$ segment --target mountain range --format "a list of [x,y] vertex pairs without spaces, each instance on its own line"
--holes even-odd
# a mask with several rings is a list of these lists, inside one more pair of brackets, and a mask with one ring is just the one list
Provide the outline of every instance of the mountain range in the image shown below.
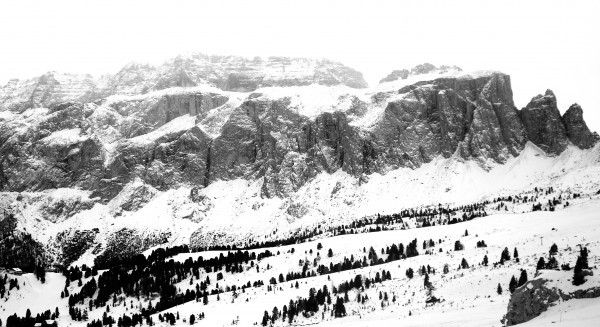
[[494,71],[464,72],[458,67],[425,65],[391,72],[379,85],[368,87],[361,73],[335,61],[277,57],[248,59],[240,57],[193,54],[172,59],[159,66],[130,63],[115,74],[98,77],[50,72],[34,79],[10,81],[0,89],[0,206],[18,220],[17,228],[33,235],[40,243],[48,245],[50,261],[66,262],[65,246],[83,237],[89,245],[68,261],[92,257],[109,249],[113,241],[139,240],[135,250],[144,250],[158,244],[229,244],[270,238],[274,231],[291,231],[329,220],[351,221],[360,217],[444,200],[448,203],[479,199],[508,190],[519,190],[539,184],[560,183],[570,188],[582,184],[600,168],[598,134],[589,130],[583,118],[583,109],[574,103],[561,115],[554,93],[550,89],[535,97],[521,110],[514,105],[510,75]]

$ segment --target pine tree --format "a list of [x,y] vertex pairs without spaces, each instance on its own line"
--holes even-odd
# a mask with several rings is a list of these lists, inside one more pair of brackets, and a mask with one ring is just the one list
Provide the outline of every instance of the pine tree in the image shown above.
[[513,256],[515,260],[518,260],[519,256],[516,246],[514,249]]
[[484,255],[483,261],[483,265],[485,266],[488,266],[488,259],[487,255]]
[[517,281],[515,277],[513,275],[509,283],[509,290],[511,294],[514,293],[514,292],[517,287]]
[[585,247],[580,250],[580,255],[582,262],[582,268],[585,269],[589,269],[588,258],[588,251],[587,247]]
[[538,270],[544,269],[546,264],[544,258],[542,257],[540,257],[537,264],[536,269],[536,270],[540,271]]
[[279,311],[277,307],[275,306],[273,309],[272,313],[271,322],[274,324],[279,318]]
[[499,282],[498,284],[497,289],[497,294],[500,295],[501,295],[503,291],[501,286]]
[[504,261],[509,261],[511,259],[510,254],[508,248],[507,249],[506,246],[501,255],[501,263],[506,262]]
[[554,256],[551,256],[546,264],[546,269],[558,269],[558,262]]
[[340,297],[338,297],[336,301],[334,312],[336,318],[346,316],[346,310],[344,304],[344,300]]
[[189,322],[191,326],[192,325],[195,323],[195,315],[193,314],[191,314],[189,318]]
[[424,287],[429,289],[432,286],[429,279],[429,274],[426,273],[425,275],[424,282]]
[[461,240],[457,240],[456,242],[455,240],[454,250],[456,251],[460,251],[464,249],[464,245],[459,241]]
[[294,317],[297,313],[296,307],[293,300],[290,300],[288,308],[288,321],[290,324],[294,321],[293,320]]
[[283,308],[281,311],[281,321],[285,321],[285,317],[287,317],[287,304],[286,306],[284,303]]
[[264,311],[264,313],[262,321],[262,326],[266,326],[270,323],[269,322],[270,319],[267,311]]
[[465,258],[462,258],[461,264],[461,268],[464,269],[470,268],[469,267],[469,265]]
[[558,248],[555,242],[550,248],[549,254],[552,255],[556,255],[558,251]]
[[574,269],[573,281],[573,285],[578,286],[584,283],[585,283],[586,280],[583,273],[584,266],[584,262],[582,256],[578,256]]
[[525,270],[521,270],[521,274],[518,282],[517,287],[521,287],[523,285],[528,281],[527,272]]

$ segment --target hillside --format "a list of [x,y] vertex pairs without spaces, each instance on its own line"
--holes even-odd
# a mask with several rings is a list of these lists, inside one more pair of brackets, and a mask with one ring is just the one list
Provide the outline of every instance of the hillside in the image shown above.
[[[437,321],[446,326],[501,326],[500,321],[506,312],[510,295],[508,283],[512,275],[518,278],[522,268],[532,280],[536,275],[536,263],[540,257],[548,258],[548,250],[553,243],[557,244],[558,252],[555,256],[559,264],[570,263],[572,268],[580,245],[590,250],[589,263],[596,276],[598,272],[600,244],[598,212],[600,208],[600,198],[594,196],[562,210],[517,214],[501,214],[484,217],[458,224],[330,237],[299,244],[254,250],[257,254],[269,250],[274,256],[242,263],[243,272],[214,271],[209,273],[202,271],[198,278],[188,276],[174,284],[181,294],[208,277],[211,281],[210,290],[218,284],[223,293],[207,296],[208,304],[192,301],[160,312],[161,316],[171,312],[181,317],[175,325],[189,325],[189,315],[204,313],[205,318],[197,323],[201,325],[228,325],[234,321],[239,325],[248,326],[261,321],[265,309],[271,315],[274,305],[280,309],[298,296],[307,297],[310,288],[322,289],[325,284],[329,290],[359,274],[366,278],[376,278],[383,269],[391,274],[391,279],[376,283],[362,291],[348,290],[349,301],[345,303],[346,317],[338,318],[331,317],[331,305],[323,304],[313,316],[295,318],[293,325],[305,325],[319,322],[326,326],[364,326],[405,324],[411,326],[428,326]],[[61,274],[48,273],[46,284],[40,284],[31,273],[18,278],[20,289],[11,291],[8,301],[1,301],[0,319],[6,322],[6,317],[14,311],[23,316],[27,308],[35,312],[58,307],[62,314],[58,320],[59,325],[72,323],[67,313],[67,302],[59,297],[65,279]],[[390,257],[379,251],[393,244],[409,244],[413,239],[417,240],[419,255],[385,263],[300,279],[286,282],[277,281],[277,275],[292,272],[302,272],[303,262],[307,263],[309,272],[316,270],[313,261],[320,265],[341,262],[346,258],[367,256],[371,246],[383,260]],[[597,299],[589,299],[582,308],[569,302],[559,305],[524,325],[535,326],[558,320],[558,311],[564,312],[562,325],[588,325],[599,318],[592,309],[579,316],[574,310],[597,306]],[[581,287],[569,286],[572,273],[541,269],[540,278],[559,278],[557,286],[566,291],[570,289],[600,287],[600,278],[591,275]],[[138,307],[148,307],[148,299],[121,295],[110,309],[110,316],[135,313]],[[224,253],[215,251],[175,255],[173,259],[183,263],[188,257],[208,259]],[[262,279],[266,285],[246,288],[242,291],[227,291],[232,286]],[[430,266],[428,276],[433,288],[428,292],[423,283],[425,277],[418,272],[421,266]],[[504,247],[509,247],[511,259],[500,266],[496,264]],[[101,318],[105,307],[89,310],[89,320]],[[71,295],[81,289],[73,281],[68,288]],[[425,304],[431,294],[441,300],[437,303]],[[422,240],[433,240],[433,246],[421,247]],[[414,278],[407,278],[406,272],[408,268],[414,269]],[[454,241],[459,241],[465,248],[457,252]],[[459,268],[463,258],[469,263],[469,268]],[[387,293],[388,301],[379,299],[379,292]],[[364,303],[356,304],[359,293],[361,298],[369,297]],[[482,265],[484,254],[490,259],[487,266]],[[515,247],[518,251],[518,263],[512,254]],[[482,248],[475,245],[482,240],[487,246]],[[153,321],[160,324],[157,313],[152,316]],[[498,283],[503,289],[503,294],[497,294]],[[276,283],[269,286],[269,281],[273,276]],[[156,305],[158,298],[151,296],[152,302]],[[92,279],[82,278],[83,284]],[[83,309],[88,304],[75,306]],[[276,325],[289,325],[279,321]],[[443,271],[447,263],[448,273]],[[331,248],[332,256],[326,255]]]

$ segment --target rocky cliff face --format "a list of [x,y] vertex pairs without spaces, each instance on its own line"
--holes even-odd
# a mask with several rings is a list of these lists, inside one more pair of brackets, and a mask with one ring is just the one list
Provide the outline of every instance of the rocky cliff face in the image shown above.
[[374,136],[379,146],[390,149],[388,157],[397,166],[418,166],[439,155],[448,158],[456,152],[463,158],[471,158],[483,161],[490,160],[500,163],[504,162],[508,156],[517,154],[527,142],[523,127],[513,103],[510,76],[502,74],[492,74],[483,77],[475,78],[443,78],[432,81],[422,82],[400,89],[400,93],[406,92],[399,100],[390,102],[384,113],[384,118],[377,123]]
[[565,127],[567,136],[570,141],[581,149],[589,149],[599,140],[598,133],[592,133],[587,126],[583,118],[583,109],[577,104],[572,104],[562,117]]
[[597,134],[590,131],[583,119],[583,110],[579,105],[573,104],[565,113],[562,117],[557,106],[555,94],[550,90],[547,90],[544,95],[538,95],[532,99],[528,105],[520,111],[520,115],[526,130],[529,139],[549,154],[559,154],[564,151],[568,144],[570,142],[582,149],[590,149],[599,139]]
[[[164,190],[183,185],[205,187],[216,181],[238,179],[263,180],[262,196],[284,198],[320,173],[332,173],[340,170],[357,177],[374,173],[383,173],[401,167],[416,168],[438,156],[475,160],[481,164],[502,163],[522,150],[528,139],[551,154],[558,154],[566,148],[569,139],[582,148],[590,148],[596,141],[583,122],[580,107],[573,107],[561,118],[552,91],[536,97],[520,113],[513,104],[510,76],[500,73],[491,73],[480,76],[445,77],[406,86],[396,92],[378,93],[320,86],[301,88],[265,88],[253,93],[228,92],[208,87],[173,88],[134,96],[115,96],[91,103],[71,102],[17,112],[7,109],[0,125],[0,188],[4,191],[35,191],[65,187],[75,187],[91,191],[107,201],[115,197],[126,184],[138,178],[153,188]],[[145,81],[141,72],[119,80]],[[136,66],[131,69],[147,71],[147,66]]]
[[565,127],[558,109],[555,95],[551,90],[547,90],[544,95],[538,95],[532,99],[528,105],[521,110],[521,117],[526,128],[528,138],[534,143],[548,153],[553,154],[559,154],[568,146],[568,140]]
[[68,74],[53,72],[49,72],[37,78],[25,80],[12,79],[4,86],[0,87],[0,109],[5,110],[9,110],[20,113],[27,109],[31,108],[48,107],[66,102],[90,102],[107,96],[111,94],[109,85],[111,81],[110,76],[103,76],[99,78],[95,78],[90,75],[84,75]]
[[46,107],[69,101],[76,102],[91,102],[112,95],[135,95],[175,87],[188,87],[200,85],[211,85],[225,91],[235,91],[246,92],[253,91],[261,87],[278,86],[297,86],[314,84],[329,85],[344,85],[354,88],[365,88],[367,85],[361,73],[340,63],[327,60],[318,60],[302,58],[270,57],[265,60],[258,57],[251,59],[234,56],[209,56],[197,53],[187,56],[180,56],[170,60],[158,67],[132,63],[125,66],[117,74],[94,78],[90,75],[61,74],[56,72],[50,72],[39,77],[27,80],[12,80],[6,85],[0,88],[0,108],[21,112],[29,108]]

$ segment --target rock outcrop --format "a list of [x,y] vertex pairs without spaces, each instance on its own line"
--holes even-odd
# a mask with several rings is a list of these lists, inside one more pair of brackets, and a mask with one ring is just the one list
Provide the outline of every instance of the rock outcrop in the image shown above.
[[527,139],[513,103],[510,76],[498,73],[478,78],[443,78],[432,81],[423,82],[401,89],[406,95],[400,99],[389,103],[384,113],[384,117],[377,124],[374,130],[377,146],[392,150],[384,155],[391,160],[394,166],[417,166],[430,161],[439,154],[447,158],[457,151],[464,158],[472,158],[502,163],[511,155],[515,155],[523,149]]
[[410,71],[406,69],[401,69],[403,70],[395,70],[393,71],[385,77],[381,79],[379,83],[383,83],[390,82],[398,80],[404,80],[408,78],[410,74]]
[[462,72],[462,68],[455,66],[450,66],[444,65],[437,67],[429,63],[423,63],[425,64],[420,64],[414,67],[410,70],[406,69],[399,70],[395,70],[382,79],[381,79],[379,83],[391,82],[398,80],[404,80],[412,76],[415,76],[427,74],[434,74],[443,75],[451,72],[454,73]]
[[[573,287],[567,279],[567,276],[571,276],[573,272],[560,272],[556,272],[542,273],[542,275],[535,279],[527,282],[522,286],[516,289],[512,295],[507,309],[507,313],[503,319],[503,323],[507,326],[516,325],[530,320],[538,316],[559,301],[567,301],[572,299],[593,298],[600,297],[600,287],[595,282],[593,286],[589,282],[578,287]],[[567,290],[569,287],[574,289]]]
[[562,117],[565,126],[567,138],[575,145],[582,149],[588,149],[594,146],[594,144],[599,140],[598,135],[591,132],[588,127],[583,118],[583,109],[577,104],[572,104]]
[[544,95],[538,95],[534,97],[526,107],[521,110],[520,114],[529,139],[546,152],[550,154],[559,154],[568,146],[568,140],[565,127],[562,120],[557,104],[555,95],[551,90],[547,90]]
[[23,120],[13,120],[0,124],[0,136],[1,170],[0,187],[16,191],[31,190],[40,190],[65,187],[80,187],[86,189],[94,189],[103,174],[104,162],[104,155],[102,142],[93,134],[88,132],[89,124],[88,118],[92,112],[89,107],[78,103],[67,103],[48,109],[39,109]]

